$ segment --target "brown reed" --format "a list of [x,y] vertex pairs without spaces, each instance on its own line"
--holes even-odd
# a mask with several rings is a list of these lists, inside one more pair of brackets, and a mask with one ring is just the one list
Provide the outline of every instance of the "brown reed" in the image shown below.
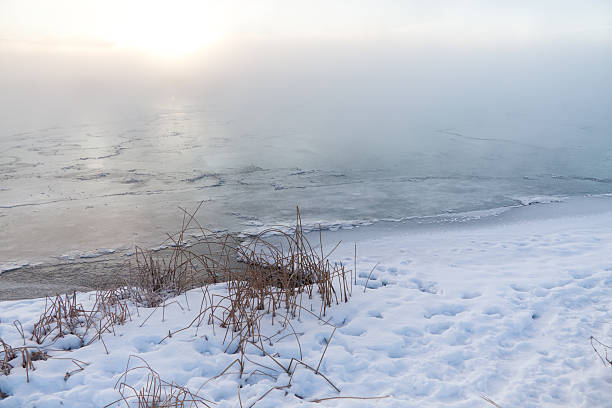
[[[129,408],[196,408],[203,407],[210,408],[211,402],[195,394],[185,387],[165,381],[160,377],[159,373],[152,368],[145,360],[140,357],[132,355],[128,358],[127,367],[114,386],[119,392],[121,398],[105,406],[108,407],[122,401]],[[128,374],[136,371],[145,371],[147,374],[147,380],[143,386],[139,387],[135,387],[128,382]],[[132,359],[141,361],[141,365],[131,367]]]

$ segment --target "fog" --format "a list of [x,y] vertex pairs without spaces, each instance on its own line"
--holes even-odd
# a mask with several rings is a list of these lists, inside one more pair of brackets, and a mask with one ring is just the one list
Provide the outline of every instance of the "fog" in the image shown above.
[[439,129],[478,124],[501,126],[510,121],[533,124],[551,123],[610,127],[612,54],[609,42],[591,43],[507,44],[465,48],[440,45],[421,46],[407,42],[364,39],[360,41],[299,39],[293,42],[266,40],[237,43],[205,56],[185,58],[179,61],[161,61],[146,55],[100,50],[88,51],[40,52],[3,50],[0,59],[0,119],[4,133],[39,127],[105,120],[153,111],[161,107],[197,104],[222,109],[225,116],[244,124],[245,129],[251,126],[330,137],[350,135],[362,141],[372,137],[389,139],[404,138],[423,127]]
[[[470,124],[502,125],[508,120],[534,124],[555,122],[592,126],[609,126],[612,55],[612,12],[610,4],[601,1],[573,2],[515,2],[511,5],[484,1],[340,2],[286,2],[266,1],[257,5],[247,2],[135,2],[129,7],[113,1],[103,7],[95,3],[64,0],[52,5],[37,1],[7,1],[0,5],[0,117],[3,135],[13,130],[104,120],[155,111],[161,107],[194,105],[215,106],[246,127],[256,125],[284,132],[290,126],[294,132],[339,137],[346,134],[359,139],[407,137],[421,126],[438,129]],[[191,52],[168,52],[181,50],[193,43]]]

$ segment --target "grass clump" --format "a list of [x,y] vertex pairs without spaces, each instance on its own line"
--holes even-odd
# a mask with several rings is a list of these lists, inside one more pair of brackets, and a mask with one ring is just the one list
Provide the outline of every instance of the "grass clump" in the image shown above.
[[[158,307],[167,299],[177,296],[194,287],[210,283],[216,283],[226,276],[231,257],[228,252],[233,251],[236,246],[231,244],[237,242],[232,235],[228,234],[221,236],[216,235],[202,228],[194,217],[202,203],[191,213],[183,209],[182,225],[176,234],[170,234],[161,247],[166,249],[160,251],[146,250],[139,247],[135,247],[135,266],[130,271],[129,277],[124,288],[129,298],[138,304],[148,307]],[[200,237],[196,242],[188,242],[188,235],[196,235]]]
[[0,346],[2,346],[2,349],[0,349],[0,370],[3,374],[8,376],[14,366],[9,362],[15,359],[17,355],[14,349],[10,345],[6,343],[0,338]]
[[[211,408],[211,402],[190,391],[189,389],[170,382],[164,381],[156,371],[143,359],[137,356],[130,356],[125,370],[118,380],[115,386],[119,393],[121,398],[105,406],[108,407],[122,401],[129,408]],[[145,383],[139,386],[131,384],[128,380],[128,375],[135,371],[145,371],[147,375]],[[133,358],[139,360],[142,364],[132,367],[131,362]]]
[[131,318],[128,305],[122,298],[120,291],[116,290],[95,292],[94,301],[91,308],[85,308],[77,299],[76,291],[71,295],[58,295],[53,298],[46,298],[45,308],[38,321],[34,323],[30,339],[39,345],[51,345],[59,339],[69,336],[75,336],[79,342],[79,347],[90,344],[97,339],[102,339],[103,333],[114,333],[114,326],[123,324]]
[[[206,283],[202,288],[204,295],[202,308],[198,317],[189,327],[200,324],[204,321],[228,330],[232,337],[258,337],[260,321],[264,316],[271,315],[273,319],[280,317],[284,327],[288,321],[306,312],[321,318],[325,316],[328,308],[335,304],[348,301],[352,291],[352,270],[347,270],[342,263],[331,263],[329,258],[333,250],[324,255],[322,242],[315,248],[308,240],[303,230],[300,212],[297,207],[295,228],[291,233],[281,228],[269,229],[241,241],[227,235],[221,236],[209,234],[198,225],[201,237],[198,244],[216,248],[216,257],[204,259],[182,241],[177,242],[170,258],[178,268],[182,268],[181,276],[187,271],[197,270],[192,259],[199,256],[200,265],[206,265],[205,274],[215,278],[211,283],[223,280],[226,289],[223,294],[211,294]],[[139,274],[149,276],[156,275],[160,264],[151,260],[140,268]],[[194,214],[187,213],[187,220],[178,236],[183,237],[189,229],[189,225],[194,219]],[[305,300],[314,300],[319,310],[314,310],[311,302],[305,307]],[[174,287],[170,278],[170,285],[165,286],[164,292]],[[145,282],[154,282],[149,279]]]
[[[76,293],[47,298],[44,311],[33,325],[30,337],[31,346],[26,346],[26,337],[21,327],[24,347],[14,349],[0,340],[0,371],[10,375],[11,362],[21,352],[26,375],[34,368],[32,361],[50,357],[45,351],[63,337],[75,336],[79,347],[86,346],[99,339],[104,345],[103,335],[114,332],[114,327],[131,320],[130,307],[134,304],[156,309],[139,326],[144,325],[157,309],[179,301],[176,297],[195,287],[201,288],[202,298],[199,311],[189,325],[169,333],[160,343],[182,331],[194,328],[196,336],[199,327],[206,325],[221,328],[225,352],[236,356],[226,368],[210,381],[235,372],[243,383],[258,376],[270,377],[276,380],[285,374],[290,379],[286,385],[275,386],[252,402],[251,407],[275,390],[289,391],[295,370],[309,370],[324,379],[335,392],[340,393],[340,389],[322,372],[322,361],[337,328],[326,319],[329,307],[348,301],[352,293],[354,271],[346,268],[343,264],[330,261],[330,256],[338,245],[325,254],[321,241],[314,247],[304,233],[300,211],[297,207],[295,228],[289,231],[283,228],[273,228],[241,240],[230,234],[216,234],[202,228],[194,217],[199,207],[193,212],[184,211],[180,232],[168,236],[166,249],[159,252],[136,249],[133,268],[126,284],[117,288],[97,292],[91,306],[85,307],[77,298]],[[212,403],[186,388],[164,380],[141,357],[131,356],[125,371],[114,386],[122,398],[112,403],[123,402],[127,407],[150,408],[186,408],[209,407]],[[300,341],[301,333],[296,332],[292,321],[304,315],[313,316],[331,330],[318,361],[304,361]],[[297,351],[285,359],[274,350],[274,344],[288,338],[294,340]],[[72,359],[77,368],[65,374],[64,381],[73,374],[85,370],[86,363]],[[127,381],[136,370],[140,372],[140,383]],[[310,402],[339,398],[367,399],[356,397],[330,397]],[[132,367],[134,358],[143,363]],[[186,237],[197,237],[194,241]]]
[[[23,344],[17,347],[8,344],[0,338],[0,373],[9,376],[14,366],[14,361],[21,355],[21,365],[25,370],[26,382],[29,382],[30,372],[35,370],[34,362],[58,357],[51,356],[51,352],[56,353],[86,346],[97,340],[101,340],[108,355],[109,351],[103,340],[103,335],[107,333],[114,333],[115,325],[121,325],[131,318],[127,302],[121,298],[122,291],[116,290],[107,290],[94,293],[94,300],[89,308],[84,307],[77,299],[76,291],[71,295],[60,295],[46,298],[44,310],[37,321],[33,323],[31,331],[26,332],[20,321],[16,320],[13,324],[21,336]],[[64,377],[65,381],[73,374],[84,370],[87,363],[68,357],[77,366],[75,370],[66,372]],[[58,343],[59,339],[73,337],[64,343]]]
[[[224,290],[219,291],[219,286],[213,290],[208,284],[202,287],[202,301],[199,312],[188,326],[170,333],[160,343],[180,332],[192,328],[207,324],[224,329],[225,351],[237,357],[215,378],[234,373],[244,381],[257,376],[264,376],[276,379],[286,374],[290,379],[287,385],[273,387],[250,405],[252,406],[274,390],[287,391],[291,386],[291,379],[297,369],[309,370],[322,377],[334,391],[340,393],[340,389],[322,373],[321,364],[336,329],[325,317],[330,307],[348,301],[352,292],[353,271],[346,269],[342,263],[332,263],[329,258],[335,249],[325,254],[321,241],[317,247],[310,243],[303,230],[300,212],[297,208],[295,229],[289,232],[281,228],[267,230],[241,241],[224,237],[202,234],[202,239],[206,244],[215,246],[223,256],[216,257],[216,263],[207,263],[214,276],[223,280]],[[319,362],[304,362],[300,340],[301,334],[295,331],[292,320],[300,318],[302,314],[313,316],[331,329]],[[274,349],[274,344],[286,338],[294,338],[298,357],[282,358]],[[254,351],[268,363],[252,361]],[[193,251],[185,246],[177,246],[177,251]],[[278,325],[271,335],[270,325]]]
[[181,259],[182,251],[178,248],[174,250],[169,260],[154,257],[153,251],[147,250],[143,250],[137,246],[135,253],[136,270],[130,274],[130,280],[127,287],[128,295],[130,299],[146,307],[155,307],[161,304],[164,300],[178,295],[184,292],[188,286],[189,279],[187,263]]

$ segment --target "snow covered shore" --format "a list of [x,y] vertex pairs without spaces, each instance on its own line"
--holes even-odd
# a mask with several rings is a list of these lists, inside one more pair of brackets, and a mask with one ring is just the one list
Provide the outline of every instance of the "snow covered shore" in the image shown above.
[[[102,407],[121,398],[115,385],[122,380],[137,388],[146,384],[148,370],[139,368],[122,377],[129,361],[129,369],[143,365],[141,358],[165,380],[186,387],[217,407],[329,406],[334,407],[490,407],[480,396],[487,396],[503,407],[612,407],[612,369],[603,365],[589,343],[590,335],[612,344],[612,199],[601,198],[596,214],[577,207],[580,203],[555,203],[522,210],[527,216],[463,227],[390,232],[358,239],[358,283],[349,302],[331,306],[324,322],[307,313],[291,323],[298,336],[278,336],[267,345],[281,365],[296,357],[315,368],[319,363],[322,376],[301,365],[289,375],[256,348],[249,352],[250,375],[239,378],[234,366],[218,377],[236,358],[224,338],[224,330],[205,324],[165,336],[187,326],[198,312],[203,292],[195,289],[155,311],[132,307],[132,320],[91,345],[70,351],[49,351],[52,359],[35,362],[27,383],[24,369],[17,363],[9,376],[0,375],[0,390],[9,396],[0,400],[0,407]],[[22,346],[22,337],[12,322],[19,319],[27,333],[43,311],[45,299],[0,302],[0,338],[14,346]],[[333,257],[352,266],[352,246],[340,247]],[[68,339],[60,339],[51,349],[75,347]],[[265,332],[271,336],[281,327],[270,320]],[[543,211],[560,213],[554,217],[532,216]],[[78,294],[84,305],[92,300],[90,294]],[[328,398],[333,397],[386,397],[377,399]],[[223,294],[223,284],[210,291]],[[74,361],[86,363],[79,369]],[[122,400],[112,406],[126,406]]]

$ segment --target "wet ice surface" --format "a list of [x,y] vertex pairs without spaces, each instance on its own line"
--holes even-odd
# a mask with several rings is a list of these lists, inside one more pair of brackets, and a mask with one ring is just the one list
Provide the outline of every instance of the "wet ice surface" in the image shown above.
[[[149,248],[160,244],[166,233],[179,229],[182,207],[192,209],[204,200],[198,219],[209,229],[254,232],[276,224],[292,224],[296,205],[301,205],[305,225],[333,230],[371,224],[380,220],[395,221],[441,214],[450,221],[494,215],[503,212],[495,209],[561,200],[568,196],[611,192],[609,145],[604,128],[562,124],[534,129],[511,125],[504,129],[482,126],[437,127],[430,124],[414,126],[403,136],[353,140],[352,134],[335,134],[309,123],[285,121],[277,126],[265,126],[249,120],[238,121],[219,110],[195,107],[163,110],[122,120],[3,133],[0,137],[0,225],[0,259],[3,271],[42,261],[79,259],[115,251],[118,255],[132,250],[135,243]],[[555,135],[554,141],[533,136],[547,132]]]
[[[612,279],[612,208],[602,206],[590,215],[582,202],[552,204],[563,209],[548,217],[544,206],[523,207],[501,222],[453,225],[453,228],[378,231],[367,236],[357,231],[330,233],[328,238],[358,238],[357,285],[349,302],[331,306],[325,319],[338,328],[332,338],[333,327],[305,313],[292,323],[299,339],[304,361],[316,367],[329,341],[320,371],[342,391],[338,393],[320,377],[301,367],[295,371],[290,387],[271,392],[255,406],[279,407],[314,406],[313,399],[342,396],[387,397],[379,400],[329,400],[325,404],[338,407],[491,407],[480,398],[484,394],[503,407],[610,407],[612,371],[601,363],[588,341],[591,335],[603,340],[610,338]],[[247,358],[266,374],[240,377],[235,370],[215,379],[237,356],[225,351],[223,331],[205,324],[197,330],[184,330],[162,341],[168,331],[185,327],[196,316],[203,292],[195,290],[169,301],[165,309],[132,311],[133,320],[103,338],[110,355],[99,341],[69,353],[70,357],[89,364],[66,381],[63,374],[76,368],[70,360],[54,359],[35,362],[36,371],[30,372],[30,383],[25,382],[25,371],[18,363],[9,376],[0,376],[0,389],[11,396],[0,401],[0,407],[61,406],[67,407],[104,406],[120,397],[114,388],[131,354],[144,358],[165,380],[189,387],[222,407],[250,406],[272,387],[288,385],[289,377],[255,349],[247,351]],[[28,332],[44,307],[44,299],[0,302],[0,336],[10,344],[21,344],[22,338],[12,321],[19,318]],[[288,335],[268,346],[283,365],[301,353],[294,337]],[[332,258],[353,265],[352,245],[340,246]],[[69,337],[55,344],[46,344],[57,358],[65,354],[57,349],[74,346]],[[130,374],[130,383],[140,387],[146,383],[146,372],[136,370]],[[264,318],[261,332],[276,333],[280,325]],[[217,294],[224,294],[224,285],[210,289]],[[82,302],[93,301],[88,294],[79,294]]]

